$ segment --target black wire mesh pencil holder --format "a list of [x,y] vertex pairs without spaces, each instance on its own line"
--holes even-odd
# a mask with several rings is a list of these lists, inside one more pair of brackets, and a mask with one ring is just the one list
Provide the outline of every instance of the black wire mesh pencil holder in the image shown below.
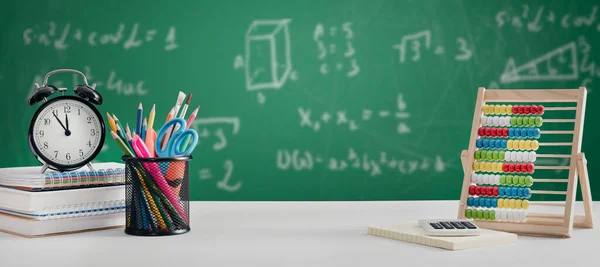
[[140,236],[151,236],[174,235],[190,232],[189,191],[189,162],[193,157],[153,158],[134,158],[125,156],[121,159],[125,162],[126,202],[126,220],[125,233]]

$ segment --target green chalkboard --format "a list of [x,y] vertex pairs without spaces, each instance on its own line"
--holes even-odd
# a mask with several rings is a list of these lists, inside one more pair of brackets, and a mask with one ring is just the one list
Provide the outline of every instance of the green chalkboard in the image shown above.
[[[22,0],[3,3],[0,9],[0,83],[3,87],[1,99],[0,167],[21,166],[39,164],[29,151],[26,138],[30,119],[37,107],[27,106],[25,99],[47,72],[61,67],[82,70],[105,97],[100,111],[114,113],[125,123],[134,124],[136,106],[142,101],[146,113],[156,103],[158,129],[175,100],[178,92],[193,93],[192,108],[201,105],[194,127],[201,136],[190,167],[192,200],[377,200],[458,199],[462,182],[460,151],[467,148],[477,88],[576,88],[583,85],[589,89],[583,149],[587,154],[594,197],[600,196],[600,183],[595,179],[598,144],[596,119],[599,109],[595,88],[600,82],[600,56],[593,48],[600,45],[598,4],[594,1],[449,1],[344,0],[172,1],[42,1]],[[95,161],[120,161],[121,154],[114,141],[107,137],[104,149]],[[70,88],[79,81],[74,75],[62,74],[51,78],[56,85]],[[533,64],[539,72],[522,72],[513,76],[515,70],[530,70]],[[563,170],[546,174],[566,177]],[[553,161],[547,163],[563,165],[569,162]]]

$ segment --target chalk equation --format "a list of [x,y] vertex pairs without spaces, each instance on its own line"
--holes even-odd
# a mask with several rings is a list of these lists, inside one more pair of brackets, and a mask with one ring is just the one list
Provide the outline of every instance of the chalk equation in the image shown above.
[[[432,35],[431,30],[425,30],[423,31],[402,36],[400,43],[392,46],[392,48],[398,50],[399,62],[403,64],[408,61],[411,62],[416,62],[420,60],[423,54],[428,52],[440,56],[446,54],[446,48],[442,45],[432,45]],[[473,55],[474,46],[471,44],[463,37],[458,37],[453,47],[452,54],[455,61],[468,61]]]
[[216,183],[216,187],[227,192],[235,192],[240,190],[242,186],[242,181],[232,182],[231,179],[234,169],[234,164],[232,160],[228,159],[223,162],[222,168],[217,171],[219,172],[213,172],[213,169],[209,168],[201,168],[198,172],[198,176],[200,180],[209,180],[215,178],[219,180]]
[[115,29],[109,32],[99,31],[87,31],[69,23],[61,25],[52,21],[42,25],[37,25],[24,29],[22,37],[24,46],[37,45],[54,48],[54,50],[63,51],[78,45],[85,45],[91,47],[96,47],[112,45],[120,46],[125,50],[133,49],[152,42],[162,42],[162,47],[164,51],[171,51],[177,49],[179,46],[176,39],[176,27],[172,26],[162,32],[155,28],[143,27],[138,22],[131,25],[123,24],[116,25]]
[[264,104],[266,100],[263,90],[276,90],[281,89],[288,79],[297,80],[297,75],[292,69],[291,50],[291,46],[289,24],[291,23],[291,19],[282,19],[278,20],[254,20],[247,30],[245,36],[245,54],[236,56],[234,62],[234,69],[244,69],[245,73],[246,87],[246,91],[256,91],[259,104]]
[[514,58],[510,57],[508,59],[503,72],[500,76],[500,83],[504,84],[525,81],[569,81],[582,79],[582,86],[589,85],[594,78],[600,78],[600,67],[597,63],[592,61],[590,57],[591,46],[586,40],[584,36],[580,36],[577,41],[572,41],[527,62],[517,66]]
[[321,23],[317,24],[313,33],[313,39],[316,45],[318,51],[317,58],[321,63],[319,68],[321,75],[326,75],[333,71],[344,72],[347,77],[355,77],[360,73],[361,69],[355,57],[356,53],[353,42],[354,36],[354,32],[352,28],[352,22],[345,22],[340,25],[326,26]]
[[276,165],[278,170],[287,171],[311,171],[320,168],[324,168],[329,171],[333,172],[356,171],[361,171],[373,177],[383,175],[384,171],[389,171],[403,175],[409,175],[419,172],[423,173],[428,172],[444,172],[446,168],[446,164],[438,154],[432,158],[427,157],[406,159],[401,157],[392,156],[387,152],[381,152],[376,155],[370,155],[367,153],[357,153],[353,148],[349,148],[347,154],[339,158],[333,157],[324,157],[316,153],[305,150],[293,149],[281,149],[277,151],[276,158]]
[[[205,143],[211,144],[209,148],[216,152],[222,151],[229,146],[228,138],[238,135],[240,128],[240,119],[237,117],[211,117],[207,118],[196,118],[191,127],[197,131],[199,140],[198,147],[201,147]],[[207,167],[202,167],[198,173],[199,180],[209,180],[213,178],[218,178],[215,185],[218,189],[230,192],[235,192],[240,190],[242,186],[242,181],[238,178],[235,182],[231,180],[233,179],[234,163],[232,159],[226,159],[221,168],[217,171]]]
[[351,114],[355,116],[348,115],[349,113],[345,110],[329,111],[324,111],[313,118],[312,110],[308,108],[300,107],[297,110],[300,121],[300,127],[311,129],[317,133],[323,125],[333,125],[341,127],[347,127],[351,133],[360,129],[359,123],[377,120],[391,120],[397,123],[396,129],[398,134],[407,134],[411,132],[411,130],[407,123],[410,113],[407,112],[407,105],[402,94],[397,94],[397,101],[396,110],[380,109],[363,109],[360,114]]
[[566,13],[564,9],[557,12],[544,6],[535,6],[531,7],[525,3],[520,6],[515,8],[511,8],[498,11],[495,16],[495,20],[497,28],[511,28],[518,31],[539,32],[546,28],[552,27],[552,26],[566,29],[591,28],[600,31],[600,24],[597,19],[598,6],[594,6],[590,8],[585,8],[586,12]]
[[[114,92],[118,95],[127,96],[133,95],[138,96],[143,96],[147,94],[149,90],[148,88],[144,87],[144,80],[132,81],[126,81],[119,77],[116,70],[112,70],[109,72],[107,77],[99,77],[92,73],[90,66],[84,66],[82,71],[86,76],[88,80],[96,83],[97,87],[107,91]],[[72,80],[69,81],[61,79],[53,78],[52,84],[58,87],[70,87],[81,83],[81,77],[76,74],[72,74]],[[34,76],[30,85],[29,94],[33,93],[36,89],[35,83],[37,83],[41,85],[45,76],[49,70],[43,70]]]

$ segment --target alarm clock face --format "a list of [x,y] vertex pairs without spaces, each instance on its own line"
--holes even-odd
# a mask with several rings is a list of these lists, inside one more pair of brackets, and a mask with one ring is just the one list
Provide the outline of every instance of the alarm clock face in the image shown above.
[[49,164],[51,168],[55,169],[66,170],[78,168],[86,164],[94,158],[100,151],[103,145],[105,133],[103,119],[97,110],[92,106],[80,98],[72,96],[62,96],[53,99],[43,104],[35,114],[30,129],[30,145],[38,157],[44,162]]

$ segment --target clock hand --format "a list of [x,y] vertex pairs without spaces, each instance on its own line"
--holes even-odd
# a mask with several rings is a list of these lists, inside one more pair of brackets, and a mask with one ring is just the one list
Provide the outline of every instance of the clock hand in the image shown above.
[[66,126],[65,135],[70,136],[71,132],[69,129],[69,122],[67,114],[65,114]]
[[56,114],[52,113],[61,126],[65,131],[67,130],[63,124],[57,116]]

